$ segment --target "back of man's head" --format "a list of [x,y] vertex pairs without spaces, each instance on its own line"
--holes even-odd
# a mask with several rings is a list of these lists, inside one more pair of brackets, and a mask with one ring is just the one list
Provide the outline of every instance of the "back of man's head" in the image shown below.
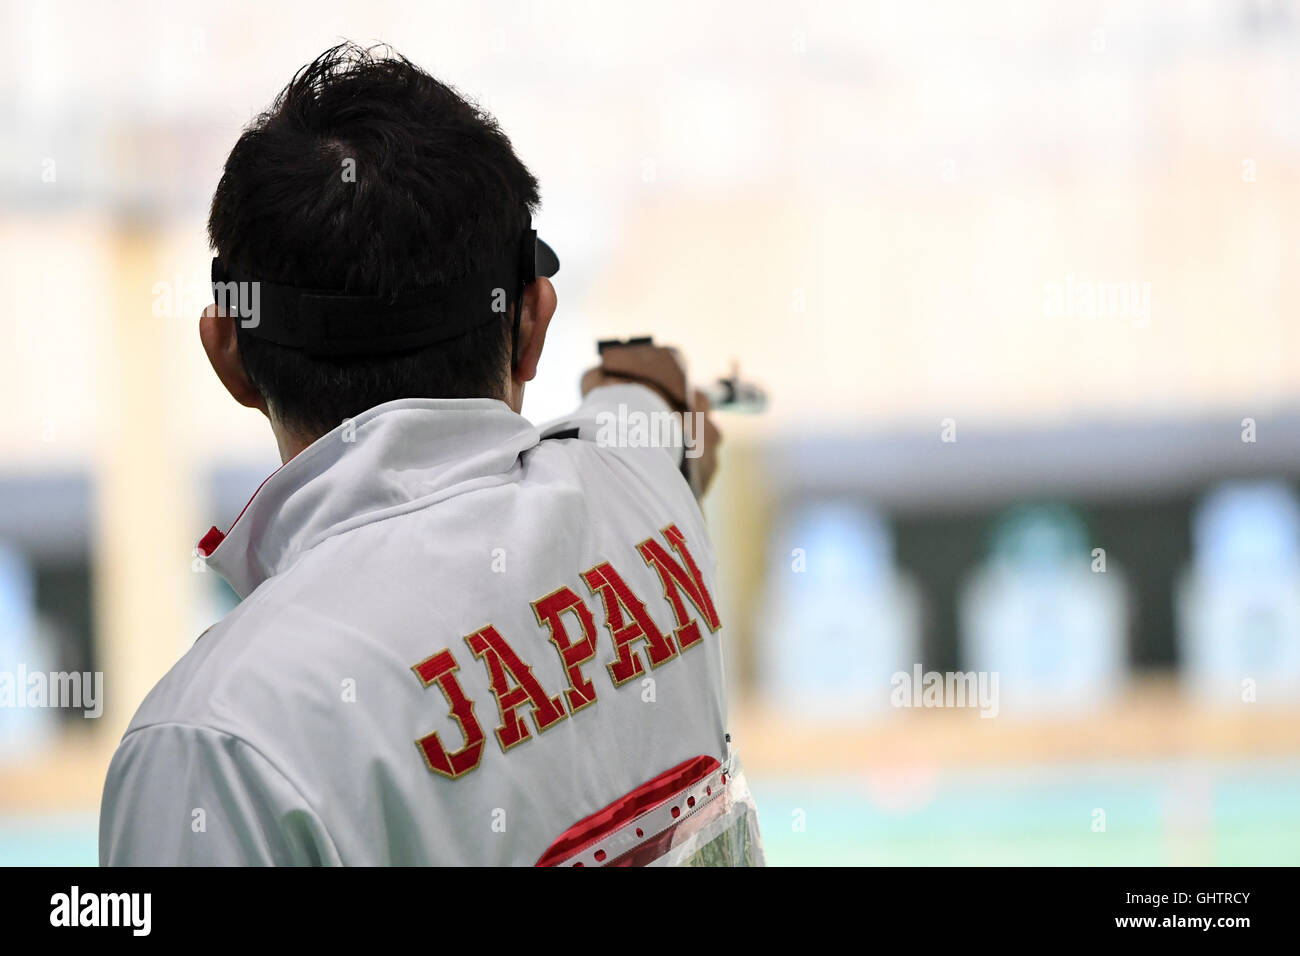
[[[492,117],[402,57],[342,43],[299,71],[270,108],[252,123],[232,149],[212,202],[208,232],[219,257],[234,271],[260,281],[361,295],[399,296],[418,289],[444,285],[480,270],[521,235],[539,201],[537,183]],[[400,398],[503,397],[511,365],[511,316],[504,314],[450,340],[403,354],[360,357],[315,357],[238,331],[243,368],[277,420],[302,435],[320,435],[372,406]]]

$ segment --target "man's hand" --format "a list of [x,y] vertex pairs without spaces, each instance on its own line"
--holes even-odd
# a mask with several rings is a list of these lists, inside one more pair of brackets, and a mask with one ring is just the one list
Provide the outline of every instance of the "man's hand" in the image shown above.
[[723,437],[709,414],[711,407],[707,394],[699,390],[688,391],[685,364],[679,351],[675,348],[639,344],[605,349],[602,353],[602,365],[586,370],[581,381],[581,391],[584,396],[593,389],[604,385],[634,383],[642,384],[657,392],[676,413],[690,413],[690,421],[684,424],[684,437],[692,457],[687,458],[693,489],[698,497],[702,497],[710,485],[717,466],[717,449]]
[[717,468],[717,452],[722,440],[722,435],[711,416],[711,401],[705,392],[698,389],[694,391],[692,409],[697,428],[692,434],[694,440],[699,443],[700,456],[690,460],[690,467],[697,497],[702,497],[710,485]]

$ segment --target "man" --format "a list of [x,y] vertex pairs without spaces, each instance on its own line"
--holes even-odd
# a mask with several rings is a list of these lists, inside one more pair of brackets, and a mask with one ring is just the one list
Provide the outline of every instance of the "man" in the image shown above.
[[[553,256],[530,229],[538,186],[492,119],[404,59],[340,45],[305,67],[234,145],[213,200],[209,225],[218,303],[204,312],[199,334],[217,377],[236,400],[267,415],[283,460],[225,535],[213,528],[199,546],[243,602],[202,637],[142,703],[110,766],[100,822],[102,864],[464,864],[577,865],[762,862],[755,813],[727,735],[714,553],[682,463],[700,430],[684,426],[668,444],[631,440],[648,422],[692,424],[683,373],[668,351],[647,346],[615,350],[583,379],[584,401],[571,418],[538,429],[519,415],[525,384],[535,375],[556,304]],[[687,458],[695,488],[707,487],[713,457]]]

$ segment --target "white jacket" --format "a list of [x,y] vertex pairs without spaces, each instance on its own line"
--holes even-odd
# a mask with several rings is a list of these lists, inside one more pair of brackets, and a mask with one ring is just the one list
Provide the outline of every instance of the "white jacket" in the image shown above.
[[641,385],[594,389],[573,418],[539,429],[497,400],[402,400],[378,406],[316,441],[266,480],[225,537],[210,532],[208,561],[244,600],[198,641],[149,694],[132,721],[109,768],[100,821],[101,864],[561,864],[762,862],[753,803],[729,753],[714,555],[698,506],[679,470],[681,447],[612,447],[596,440],[621,405],[625,412],[664,415],[668,406]]

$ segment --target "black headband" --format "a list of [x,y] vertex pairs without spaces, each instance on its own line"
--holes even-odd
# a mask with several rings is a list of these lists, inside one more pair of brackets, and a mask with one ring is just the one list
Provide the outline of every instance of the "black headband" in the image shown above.
[[436,344],[460,336],[488,318],[502,315],[521,290],[540,276],[550,277],[559,271],[559,261],[552,249],[529,227],[520,238],[480,271],[445,286],[427,288],[393,299],[380,296],[350,295],[336,291],[307,289],[267,282],[231,273],[219,258],[213,258],[211,277],[216,304],[238,320],[249,335],[318,356],[373,355],[399,352]]

